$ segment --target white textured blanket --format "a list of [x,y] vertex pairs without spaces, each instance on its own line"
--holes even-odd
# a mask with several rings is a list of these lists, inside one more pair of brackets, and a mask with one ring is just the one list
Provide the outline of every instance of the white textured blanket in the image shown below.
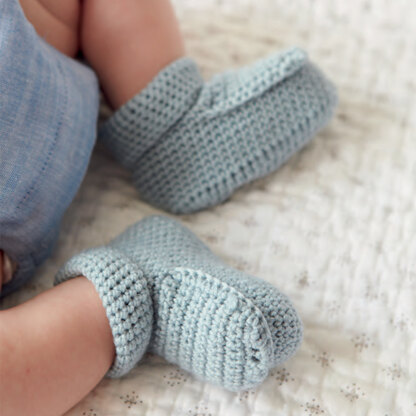
[[[339,87],[340,105],[335,120],[306,149],[292,159],[278,172],[239,191],[224,205],[181,219],[220,255],[234,266],[272,282],[293,299],[305,325],[305,338],[299,353],[282,367],[274,370],[264,384],[255,391],[236,394],[196,381],[188,374],[154,356],[148,356],[136,370],[122,380],[105,380],[66,416],[166,416],[170,415],[191,416],[354,415],[387,416],[416,415],[416,111],[416,3],[412,0],[176,0],[177,10],[184,29],[190,55],[199,61],[207,77],[219,70],[248,63],[278,49],[293,45],[303,46]],[[65,218],[59,244],[52,259],[39,271],[39,277],[3,303],[9,306],[28,298],[52,285],[53,275],[64,260],[81,249],[105,242],[129,225],[156,210],[140,201],[125,172],[98,148],[95,154],[85,183]]]

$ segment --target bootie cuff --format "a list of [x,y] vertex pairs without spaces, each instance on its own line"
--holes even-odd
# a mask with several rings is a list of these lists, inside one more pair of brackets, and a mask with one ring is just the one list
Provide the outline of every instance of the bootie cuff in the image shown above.
[[133,168],[143,154],[151,147],[173,126],[181,119],[197,99],[203,85],[203,80],[195,62],[189,58],[182,58],[169,65],[157,75],[147,87],[122,107],[107,121],[101,127],[99,131],[99,138],[108,148],[116,159],[127,168]]
[[55,285],[79,276],[84,276],[92,282],[103,303],[112,332],[116,352],[116,356],[112,366],[108,372],[107,377],[114,378],[121,377],[130,371],[142,357],[148,346],[151,334],[153,317],[153,309],[146,281],[141,270],[135,265],[123,254],[117,250],[109,248],[98,248],[86,251],[73,258],[60,270],[55,278]]

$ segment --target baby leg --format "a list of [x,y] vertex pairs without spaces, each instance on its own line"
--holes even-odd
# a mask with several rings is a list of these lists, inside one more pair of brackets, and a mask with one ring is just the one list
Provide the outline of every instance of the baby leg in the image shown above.
[[44,39],[50,44],[63,53],[74,58],[79,49],[79,30],[81,5],[79,0],[67,0],[63,1],[49,0],[19,0],[27,19],[32,23],[40,37]]
[[94,287],[87,279],[79,277],[47,291],[19,306],[0,312],[0,399],[2,416],[28,415],[37,416],[54,416],[63,414],[77,403],[96,386],[109,369],[114,358],[114,347],[112,333],[101,301]]
[[184,44],[174,12],[169,0],[121,0],[117,1],[109,0],[87,0],[83,6],[83,12],[81,41],[83,53],[98,75],[104,91],[112,106],[118,108],[142,90],[155,76],[162,69],[185,54]]

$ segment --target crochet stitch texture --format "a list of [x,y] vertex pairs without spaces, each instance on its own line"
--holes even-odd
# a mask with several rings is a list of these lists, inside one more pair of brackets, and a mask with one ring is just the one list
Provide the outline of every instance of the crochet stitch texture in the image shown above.
[[[271,285],[261,280],[238,271],[226,265],[205,246],[194,234],[174,220],[164,217],[156,216],[147,218],[132,226],[103,249],[96,249],[73,258],[58,275],[57,282],[82,273],[88,277],[92,270],[86,268],[92,257],[97,256],[93,263],[103,271],[100,278],[94,265],[94,275],[103,292],[100,296],[104,296],[110,269],[120,273],[121,267],[113,265],[113,255],[100,254],[100,250],[112,250],[125,256],[127,264],[136,264],[146,278],[154,312],[152,334],[148,349],[192,373],[197,377],[235,391],[254,387],[264,380],[270,369],[281,363],[294,354],[302,339],[302,326],[297,314],[288,298]],[[129,322],[123,321],[124,339],[137,339],[126,330]],[[109,320],[114,333],[119,333],[119,323]],[[133,359],[125,361],[128,369],[142,351]],[[124,314],[127,321],[129,315]]]
[[152,204],[174,213],[190,213],[223,202],[239,187],[277,169],[295,152],[308,142],[331,118],[337,101],[335,88],[307,58],[306,53],[296,47],[259,61],[250,66],[234,71],[229,71],[215,76],[208,82],[204,82],[194,61],[188,58],[182,58],[161,71],[145,89],[115,113],[100,129],[99,137],[119,162],[132,171],[134,183],[142,197]]

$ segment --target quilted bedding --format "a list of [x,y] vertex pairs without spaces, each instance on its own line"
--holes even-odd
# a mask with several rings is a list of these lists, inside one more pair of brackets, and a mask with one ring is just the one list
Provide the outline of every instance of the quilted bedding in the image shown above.
[[[305,338],[299,353],[282,367],[276,368],[259,389],[237,394],[194,380],[191,376],[157,357],[148,355],[132,373],[120,380],[103,380],[96,389],[65,416],[103,416],[189,416],[356,415],[385,416],[416,415],[416,215],[414,202],[416,193],[416,3],[412,0],[319,0],[176,0],[177,11],[183,27],[189,54],[197,59],[207,77],[220,70],[245,64],[274,51],[292,45],[302,46],[338,85],[341,103],[334,121],[305,149],[293,158],[278,172],[239,191],[225,204],[201,213],[180,218],[216,252],[234,266],[270,281],[291,297],[304,322]],[[27,299],[52,285],[53,275],[63,262],[81,249],[105,242],[132,223],[157,211],[139,200],[124,171],[102,149],[97,148],[84,184],[64,220],[59,244],[53,256],[25,288],[4,301],[2,307],[8,307]]]

